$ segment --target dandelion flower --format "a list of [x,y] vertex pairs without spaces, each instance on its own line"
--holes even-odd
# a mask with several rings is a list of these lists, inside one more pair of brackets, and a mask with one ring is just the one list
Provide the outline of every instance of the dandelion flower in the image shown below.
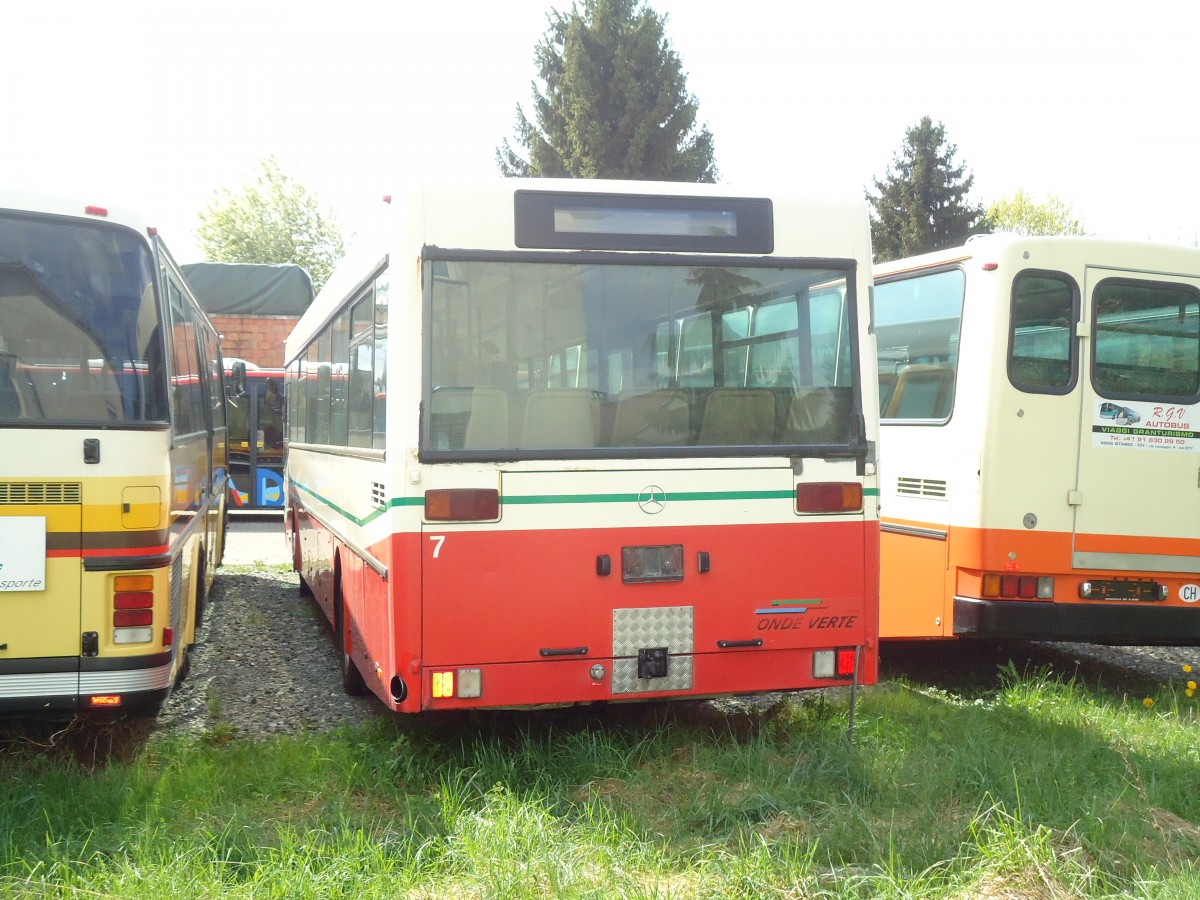
[[1195,691],[1197,687],[1197,682],[1193,680],[1188,680],[1186,687],[1191,691]]
[[1154,701],[1152,697],[1147,697],[1142,700],[1144,707],[1149,708],[1154,705]]
[[1189,687],[1185,692],[1187,697],[1191,697],[1195,695],[1196,689],[1195,687]]
[[1184,673],[1188,673],[1192,672],[1192,666],[1189,664],[1183,664],[1182,669]]

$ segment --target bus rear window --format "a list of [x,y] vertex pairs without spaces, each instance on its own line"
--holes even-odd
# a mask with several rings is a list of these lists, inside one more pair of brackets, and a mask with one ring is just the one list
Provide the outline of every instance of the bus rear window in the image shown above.
[[1133,399],[1141,398],[1193,402],[1200,393],[1200,316],[1198,312],[1199,292],[1187,285],[1119,278],[1100,281],[1093,295],[1095,339],[1093,377],[1096,390],[1105,396]]
[[1021,272],[1014,282],[1010,323],[1008,371],[1010,382],[1022,391],[1059,394],[1068,392],[1075,385],[1076,343],[1074,337],[1074,324],[1078,317],[1076,311],[1077,293],[1073,282],[1066,274],[1031,272]]
[[769,448],[784,445],[846,445],[852,440],[855,366],[845,271],[827,268],[446,260],[425,266],[431,327],[426,366],[428,393],[422,450],[487,456],[489,452],[548,456],[559,451],[631,451],[635,449]]
[[0,213],[0,424],[100,422],[121,423],[166,420],[161,334],[155,298],[153,263],[148,245],[129,229],[109,224]]

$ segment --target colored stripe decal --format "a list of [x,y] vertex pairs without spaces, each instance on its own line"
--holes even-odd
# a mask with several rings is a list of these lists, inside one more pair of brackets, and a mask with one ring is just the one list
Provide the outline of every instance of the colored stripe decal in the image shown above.
[[823,599],[807,599],[803,600],[771,600],[771,608],[760,608],[755,610],[755,615],[799,614],[806,613],[809,609],[823,604]]
[[[503,505],[531,505],[577,503],[637,503],[639,494],[580,494],[578,495],[560,495],[506,496],[501,498]],[[667,502],[676,502],[726,500],[746,500],[789,499],[794,496],[794,490],[772,491],[735,491],[670,493],[666,495]]]
[[[364,518],[359,518],[306,486],[292,479],[289,484],[294,488],[298,489],[323,504],[342,517],[361,527],[373,521],[385,512],[385,508],[376,509]],[[423,505],[424,497],[412,497],[410,498],[393,498],[389,503],[387,508],[406,506],[416,506]]]
[[[637,503],[638,494],[615,494],[539,495],[501,496],[501,504],[510,506],[564,504],[603,503]],[[735,500],[762,500],[789,499],[794,497],[794,490],[734,491],[670,493],[667,499],[672,502]],[[325,505],[341,516],[361,527],[373,521],[384,513],[386,509],[423,506],[424,497],[409,497],[391,498],[386,507],[374,510],[364,518],[359,518],[303,484],[292,479],[291,485]],[[878,488],[864,488],[864,496],[879,496]]]

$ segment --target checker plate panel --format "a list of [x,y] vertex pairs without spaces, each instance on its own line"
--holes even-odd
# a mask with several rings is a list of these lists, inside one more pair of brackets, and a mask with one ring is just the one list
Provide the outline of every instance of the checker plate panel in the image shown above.
[[[693,606],[613,609],[613,656],[611,689],[614,694],[685,690],[691,689],[693,684]],[[637,655],[640,648],[667,647],[669,652],[667,675],[663,678],[645,679],[637,678]]]

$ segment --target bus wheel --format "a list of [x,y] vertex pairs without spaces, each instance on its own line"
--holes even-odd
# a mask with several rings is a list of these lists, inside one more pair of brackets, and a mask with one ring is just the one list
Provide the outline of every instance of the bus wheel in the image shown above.
[[361,696],[368,693],[366,684],[348,649],[351,642],[348,623],[346,620],[339,573],[335,579],[334,620],[335,644],[338,655],[338,663],[343,690],[348,696]]
[[190,674],[192,659],[192,647],[181,648],[177,651],[182,655],[181,663],[172,684],[172,690],[178,688]]

